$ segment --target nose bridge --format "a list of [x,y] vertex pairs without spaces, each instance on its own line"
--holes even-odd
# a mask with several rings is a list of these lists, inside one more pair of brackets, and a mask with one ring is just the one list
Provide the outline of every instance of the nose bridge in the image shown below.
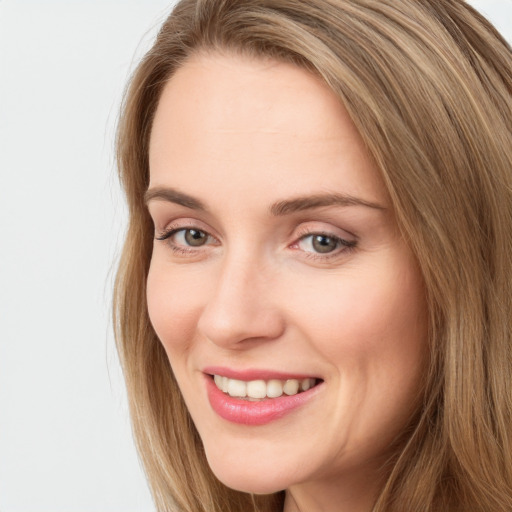
[[199,319],[198,330],[206,337],[216,344],[225,347],[239,346],[241,342],[248,340],[268,340],[278,337],[284,328],[279,309],[272,301],[272,286],[274,279],[274,273],[270,265],[266,264],[262,259],[245,251],[227,253],[220,264],[218,274],[214,276],[210,295]]

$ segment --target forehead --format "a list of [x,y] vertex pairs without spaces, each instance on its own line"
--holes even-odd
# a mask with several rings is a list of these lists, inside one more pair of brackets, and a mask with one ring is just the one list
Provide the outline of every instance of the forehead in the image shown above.
[[[277,129],[290,127],[285,124],[295,111],[298,122],[306,111],[317,114],[309,117],[312,136],[318,127],[313,124],[324,114],[323,123],[327,120],[325,114],[341,109],[341,104],[327,86],[319,78],[300,68],[287,63],[255,59],[234,55],[207,54],[195,56],[176,72],[165,87],[161,98],[159,111],[163,114],[163,108],[172,106],[175,114],[183,118],[200,114],[205,129],[218,127],[221,122],[223,128]],[[297,101],[304,101],[302,108],[297,111]],[[297,135],[304,133],[304,126],[296,131]],[[284,109],[289,109],[287,116],[283,116]],[[159,122],[158,115],[155,123]]]
[[280,194],[302,194],[314,185],[321,190],[331,188],[355,195],[364,195],[367,200],[382,201],[383,188],[378,171],[363,142],[342,104],[325,83],[309,72],[291,64],[269,60],[250,59],[233,55],[197,55],[179,69],[165,86],[155,115],[150,144],[150,186],[198,187],[198,180],[207,184],[223,184],[232,191],[253,186],[256,190],[264,179],[271,178],[275,186],[280,185]]

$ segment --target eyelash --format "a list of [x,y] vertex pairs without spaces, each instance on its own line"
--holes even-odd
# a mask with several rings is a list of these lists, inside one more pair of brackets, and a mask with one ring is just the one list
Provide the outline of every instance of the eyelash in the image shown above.
[[203,230],[193,226],[187,227],[172,227],[162,233],[156,237],[156,240],[163,241],[167,241],[167,244],[175,254],[180,255],[191,255],[189,254],[194,253],[199,249],[203,248],[200,245],[196,250],[191,246],[187,248],[178,245],[172,242],[172,237],[176,234],[180,232],[185,232],[189,230],[193,230],[198,231],[205,234],[209,238],[214,238]]
[[[357,246],[357,241],[349,241],[330,233],[323,231],[306,231],[299,235],[297,239],[290,247],[298,246],[300,242],[305,240],[310,237],[321,236],[332,239],[336,242],[336,247],[333,251],[326,253],[303,251],[306,257],[315,260],[327,261],[338,257],[342,254],[346,254],[352,252]],[[166,242],[174,254],[186,256],[197,252],[197,250],[201,250],[203,246],[198,246],[196,249],[191,246],[186,247],[178,245],[172,242],[172,237],[180,232],[185,232],[189,230],[194,230],[205,234],[210,239],[214,238],[204,230],[198,228],[193,226],[188,227],[171,227],[156,237],[156,240]]]
[[317,231],[305,230],[305,232],[299,234],[296,241],[290,246],[295,247],[303,241],[310,237],[321,236],[331,239],[337,244],[333,251],[326,253],[313,252],[303,251],[306,257],[313,260],[322,261],[328,261],[332,259],[339,258],[342,254],[345,255],[352,252],[357,247],[357,241],[349,241],[326,231]]

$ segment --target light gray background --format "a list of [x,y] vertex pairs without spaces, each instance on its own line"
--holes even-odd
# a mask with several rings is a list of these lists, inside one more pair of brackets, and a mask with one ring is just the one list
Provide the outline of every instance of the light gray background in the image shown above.
[[[120,249],[125,213],[114,170],[113,137],[121,94],[130,71],[152,41],[157,28],[171,8],[172,2],[161,0],[122,1],[118,0],[0,0],[0,512],[147,512],[154,510],[132,442],[123,385],[111,332],[110,311],[113,265]],[[472,2],[494,21],[506,37],[512,41],[512,0],[481,0]]]

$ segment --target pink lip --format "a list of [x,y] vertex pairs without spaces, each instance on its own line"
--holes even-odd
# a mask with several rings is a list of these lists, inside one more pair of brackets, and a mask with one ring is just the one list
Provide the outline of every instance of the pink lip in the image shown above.
[[[206,384],[208,399],[213,410],[222,418],[233,423],[252,426],[263,425],[275,420],[279,419],[310,401],[318,392],[322,385],[321,383],[306,391],[291,396],[283,395],[281,397],[263,400],[254,402],[232,397],[218,389],[210,375],[205,375]],[[252,378],[240,380],[257,380]],[[274,378],[278,378],[274,372],[273,374]]]
[[273,379],[282,380],[294,379],[301,380],[307,378],[318,378],[314,376],[303,374],[294,374],[262,369],[254,369],[238,370],[217,366],[203,368],[203,373],[211,375],[219,375],[227,377],[231,379],[236,379],[245,381],[258,380],[269,380]]

